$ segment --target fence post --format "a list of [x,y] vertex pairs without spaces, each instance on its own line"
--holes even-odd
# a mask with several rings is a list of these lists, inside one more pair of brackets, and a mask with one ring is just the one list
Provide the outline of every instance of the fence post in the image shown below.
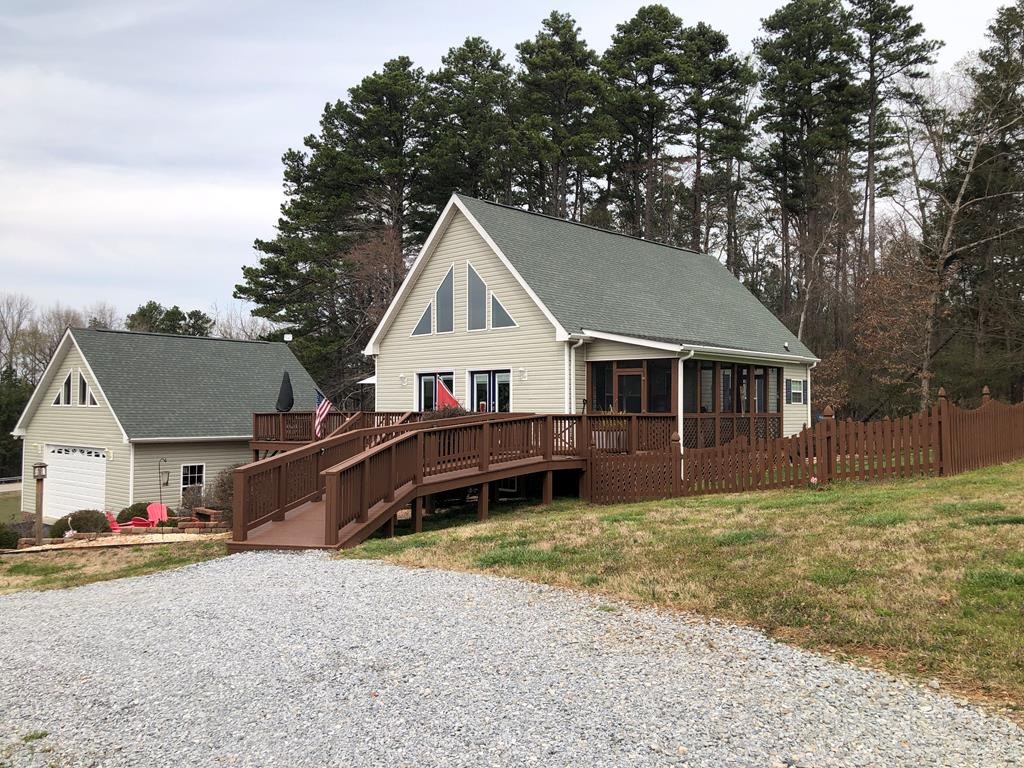
[[549,414],[544,417],[544,431],[543,456],[545,460],[551,460],[553,453],[553,416]]
[[424,461],[423,457],[424,451],[424,439],[422,431],[417,430],[415,437],[415,448],[414,483],[417,487],[423,483],[423,473]]
[[678,432],[673,432],[670,441],[670,451],[672,471],[672,493],[673,497],[678,497],[682,495],[682,463],[681,440]]
[[823,482],[830,482],[834,479],[835,471],[835,425],[834,412],[831,406],[826,406],[823,411],[821,423],[825,426],[824,437],[824,444],[825,462]]
[[277,468],[276,477],[277,482],[276,489],[276,508],[273,520],[280,521],[284,519],[285,509],[287,502],[287,463],[283,463]]
[[989,403],[991,399],[990,393],[990,389],[988,385],[984,385],[982,391],[981,405],[985,405]]
[[369,499],[369,461],[364,458],[361,463],[360,480],[360,497],[358,514],[357,519],[360,523],[368,521]]
[[247,537],[247,517],[246,512],[248,504],[248,487],[247,478],[241,469],[236,469],[233,473],[232,527],[233,531],[232,537],[233,541],[245,541]]
[[389,449],[389,485],[386,500],[393,501],[395,497],[395,487],[397,484],[397,467],[395,443]]
[[325,476],[325,546],[337,546],[339,537],[340,474],[335,473]]
[[478,464],[480,472],[485,472],[489,470],[489,466],[491,445],[491,424],[489,420],[485,420],[481,425],[481,438],[479,462]]
[[945,388],[940,386],[938,393],[938,430],[939,474],[943,476],[953,474],[951,463],[951,437],[949,405]]
[[636,414],[632,414],[630,418],[629,454],[633,454],[637,453],[639,432],[638,427],[638,418]]

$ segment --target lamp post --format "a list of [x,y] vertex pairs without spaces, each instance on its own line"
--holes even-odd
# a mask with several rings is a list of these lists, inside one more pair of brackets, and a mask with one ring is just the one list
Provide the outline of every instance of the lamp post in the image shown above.
[[36,482],[35,534],[37,547],[42,544],[43,522],[43,506],[44,484],[47,474],[47,463],[35,463],[33,466],[33,476]]

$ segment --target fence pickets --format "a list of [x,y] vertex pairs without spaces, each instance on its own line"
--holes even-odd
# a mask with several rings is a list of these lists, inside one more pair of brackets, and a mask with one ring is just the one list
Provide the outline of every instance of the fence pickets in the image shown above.
[[950,475],[1024,457],[1024,402],[1012,406],[991,399],[986,386],[980,407],[969,411],[950,403],[941,388],[938,403],[926,412],[895,419],[866,422],[836,421],[828,407],[823,419],[792,437],[751,441],[743,436],[724,446],[684,450],[682,457],[683,470],[682,489],[684,494],[706,494],[823,484],[837,480],[882,480],[923,476]]

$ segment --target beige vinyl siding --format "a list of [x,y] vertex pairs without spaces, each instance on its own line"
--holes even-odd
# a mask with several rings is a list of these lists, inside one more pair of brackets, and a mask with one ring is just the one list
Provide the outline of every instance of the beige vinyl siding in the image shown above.
[[[110,408],[74,344],[68,344],[66,355],[55,369],[55,373],[46,390],[42,393],[35,411],[26,425],[26,433],[23,438],[22,511],[34,511],[35,493],[32,477],[32,464],[44,460],[44,445],[63,445],[105,449],[107,453],[105,504],[108,509],[119,510],[129,503],[130,446],[126,443]],[[78,406],[78,370],[82,372],[98,406]],[[73,374],[72,387],[72,406],[52,406],[69,372]]]
[[[205,464],[204,483],[209,485],[224,469],[253,460],[247,441],[213,442],[135,444],[134,501],[139,502],[159,501],[162,493],[163,502],[175,508],[181,502],[181,469],[183,464]],[[168,485],[160,487],[160,470],[169,471]],[[161,466],[160,461],[163,457],[168,460]]]
[[[511,369],[512,409],[521,412],[564,412],[566,392],[566,342],[555,341],[555,329],[464,216],[457,211],[381,341],[376,363],[376,409],[402,411],[416,409],[417,373],[454,371],[455,397],[467,408],[468,371]],[[467,331],[467,262],[470,262],[519,327],[474,331]],[[412,337],[412,332],[450,267],[454,266],[454,332]]]
[[[810,404],[806,402],[802,404],[783,405],[784,414],[783,433],[788,436],[798,433],[805,425],[810,425],[811,421]],[[785,365],[784,370],[784,384],[786,379],[804,380],[808,381],[808,390],[810,386],[810,367],[803,365]],[[785,394],[783,390],[783,399],[785,402]]]

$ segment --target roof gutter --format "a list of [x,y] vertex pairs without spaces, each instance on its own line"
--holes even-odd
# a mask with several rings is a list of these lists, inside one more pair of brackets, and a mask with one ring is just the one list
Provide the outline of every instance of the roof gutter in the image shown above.
[[769,353],[710,346],[688,344],[682,347],[696,353],[730,355],[736,357],[742,357],[760,359],[798,362],[816,365],[820,360],[815,357],[808,357],[800,355]]

